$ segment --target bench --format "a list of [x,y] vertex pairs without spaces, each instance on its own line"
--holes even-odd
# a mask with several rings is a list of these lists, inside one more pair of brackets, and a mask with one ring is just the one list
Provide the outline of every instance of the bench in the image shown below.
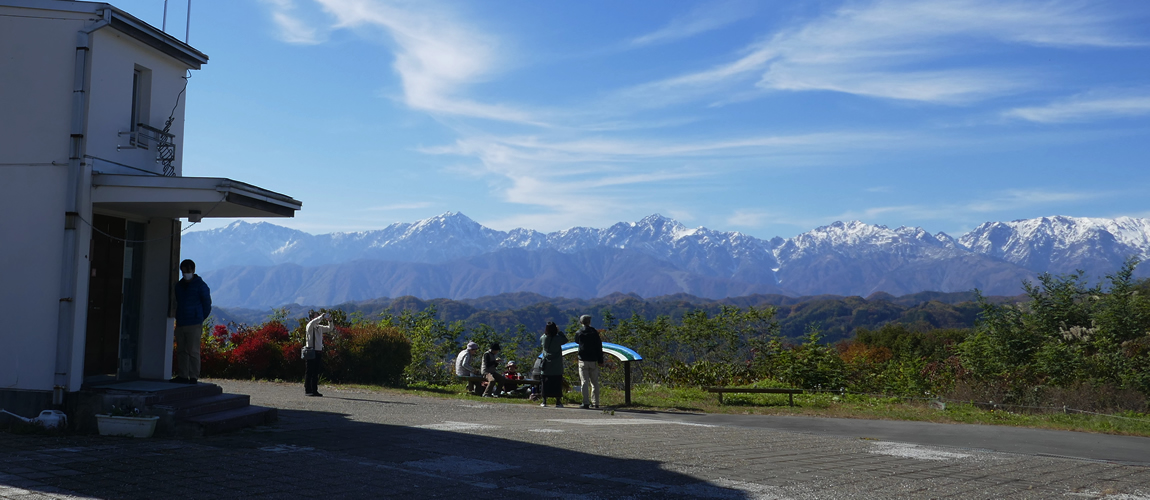
[[743,388],[721,387],[705,387],[704,391],[718,394],[719,404],[723,404],[723,393],[741,393],[774,394],[787,394],[790,406],[794,406],[793,395],[803,393],[803,389],[773,388]]
[[[456,376],[457,380],[468,383],[475,383],[482,387],[487,381],[486,377],[478,376]],[[541,384],[541,380],[525,379],[508,379],[505,384],[512,384],[517,387],[523,385],[532,385],[537,386]]]

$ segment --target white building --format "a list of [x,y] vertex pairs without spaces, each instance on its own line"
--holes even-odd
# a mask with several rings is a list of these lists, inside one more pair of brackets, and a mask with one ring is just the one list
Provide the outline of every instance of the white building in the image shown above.
[[287,196],[229,179],[186,177],[182,160],[186,73],[207,63],[207,55],[106,3],[48,0],[0,0],[0,188],[0,322],[0,408],[19,409],[26,415],[64,401],[85,385],[111,380],[166,380],[172,373],[174,283],[177,279],[181,225],[205,217],[292,217],[302,204]]

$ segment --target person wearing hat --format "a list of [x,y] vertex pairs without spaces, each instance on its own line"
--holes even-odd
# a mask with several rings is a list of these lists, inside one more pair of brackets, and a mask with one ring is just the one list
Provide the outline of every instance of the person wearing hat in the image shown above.
[[[474,362],[475,355],[478,353],[478,345],[474,342],[469,342],[465,348],[459,352],[456,358],[455,365],[456,375],[459,377],[475,377],[480,376],[479,372],[475,369]],[[467,391],[472,394],[478,394],[479,385],[478,382],[469,380],[467,386]]]
[[[517,363],[513,360],[507,362],[503,376],[508,380],[519,380],[524,379],[522,375],[518,373]],[[504,384],[503,391],[509,393],[514,392],[518,389],[517,384],[512,383]]]
[[501,351],[501,347],[497,342],[493,342],[488,349],[483,355],[481,366],[482,375],[487,381],[487,386],[482,397],[498,397],[502,385],[506,384],[507,380],[503,375],[499,373],[499,360],[498,355]]

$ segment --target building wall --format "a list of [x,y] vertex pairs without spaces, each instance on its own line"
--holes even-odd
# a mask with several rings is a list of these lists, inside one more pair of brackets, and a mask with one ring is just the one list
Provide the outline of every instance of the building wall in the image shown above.
[[147,149],[124,149],[130,145],[128,136],[119,133],[129,131],[132,105],[133,74],[136,67],[146,70],[151,84],[144,90],[149,98],[146,104],[147,112],[141,119],[150,126],[160,129],[176,107],[171,132],[175,135],[176,151],[176,175],[182,175],[183,124],[185,95],[177,98],[184,86],[186,67],[181,63],[116,30],[105,28],[94,33],[91,65],[90,96],[88,107],[87,154],[97,158],[92,162],[94,170],[107,173],[148,174],[119,167],[115,164],[126,165],[152,173],[162,173],[162,166],[156,162],[157,151],[154,143],[150,142]]
[[147,277],[142,294],[139,351],[139,377],[146,379],[167,379],[173,372],[171,351],[173,343],[175,320],[169,317],[169,305],[170,289],[178,267],[177,257],[180,222],[172,219],[154,218],[147,224],[147,237],[149,241],[145,246],[144,273]]
[[6,8],[0,8],[0,92],[0,178],[0,185],[5,186],[5,195],[0,198],[0,234],[6,235],[0,249],[0,304],[4,325],[0,334],[0,389],[50,390],[53,386],[56,358],[57,329],[60,307],[68,157],[76,35],[88,21],[83,14]]
[[0,232],[6,241],[0,247],[0,303],[4,325],[0,332],[0,389],[52,389],[56,357],[56,342],[61,284],[61,263],[63,256],[64,190],[67,167],[21,166],[0,166],[0,186],[20,186],[0,197]]
[[[0,163],[19,163],[42,166],[55,162],[66,165],[68,158],[76,36],[88,21],[84,17],[74,14],[0,7],[0,80],[0,96],[22,96],[18,99],[5,97],[0,98],[0,155]],[[42,19],[35,15],[67,19]]]
[[[69,164],[78,32],[98,19],[92,14],[0,6],[0,141],[0,185],[8,188],[0,201],[0,234],[5,235],[0,250],[0,312],[4,325],[0,337],[0,392],[13,390],[50,391],[56,383],[57,355],[61,356],[68,373],[66,390],[77,391],[82,384],[88,296],[90,225],[76,221],[76,246],[66,249],[65,214],[69,197]],[[184,84],[186,65],[106,26],[92,34],[88,70],[84,154],[104,160],[87,159],[74,173],[77,180],[77,211],[85,222],[93,220],[90,196],[92,171],[146,175],[163,172],[154,148],[117,150],[118,145],[128,145],[128,136],[118,134],[131,126],[132,74],[137,66],[152,72],[146,123],[162,129]],[[167,301],[171,273],[172,219],[147,219],[132,214],[110,214],[148,223],[149,243],[145,250],[146,279],[140,337],[140,376],[165,379],[171,372],[171,329]],[[171,131],[176,135],[176,176],[182,172],[184,95],[180,97]],[[69,280],[61,272],[70,249],[78,258],[75,273]],[[57,341],[61,321],[69,338]]]

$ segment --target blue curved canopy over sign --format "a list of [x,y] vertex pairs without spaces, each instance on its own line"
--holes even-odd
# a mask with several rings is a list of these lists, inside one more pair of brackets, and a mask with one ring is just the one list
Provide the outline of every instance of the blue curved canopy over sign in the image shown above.
[[[602,344],[604,352],[609,354],[621,361],[635,361],[643,359],[637,352],[625,346],[605,342]],[[571,354],[578,351],[578,343],[571,342],[563,345],[563,355]],[[538,357],[543,357],[542,352]]]

